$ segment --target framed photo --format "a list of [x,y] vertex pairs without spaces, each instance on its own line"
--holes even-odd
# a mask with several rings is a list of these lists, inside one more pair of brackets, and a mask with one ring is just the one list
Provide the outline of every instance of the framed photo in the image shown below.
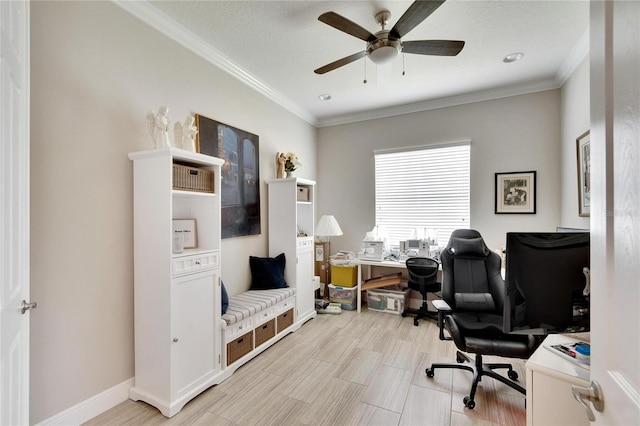
[[196,148],[197,152],[217,157],[225,161],[221,171],[222,176],[221,187],[221,211],[222,239],[250,235],[261,234],[260,214],[259,137],[254,134],[214,120],[196,113],[195,118],[198,131],[196,138]]
[[196,219],[173,219],[172,227],[173,227],[172,233],[178,232],[182,232],[184,237],[184,249],[193,248],[197,248],[197,244]]
[[578,188],[579,216],[584,217],[590,216],[590,131],[588,130],[576,139],[577,153],[577,160]]
[[536,171],[521,172],[495,173],[495,214],[536,214]]

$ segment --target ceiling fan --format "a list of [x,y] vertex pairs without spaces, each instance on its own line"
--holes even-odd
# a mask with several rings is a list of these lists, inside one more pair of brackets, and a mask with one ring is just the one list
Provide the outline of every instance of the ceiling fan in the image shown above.
[[348,56],[328,64],[315,70],[315,74],[323,74],[367,56],[375,63],[379,65],[389,62],[397,56],[399,52],[425,55],[448,56],[455,56],[464,48],[465,41],[439,40],[402,41],[401,38],[423,21],[446,1],[426,1],[416,0],[403,14],[391,30],[386,30],[385,26],[390,18],[390,11],[384,10],[375,15],[376,22],[383,28],[374,34],[357,24],[334,12],[327,12],[319,16],[318,20],[337,29],[367,42],[366,50]]

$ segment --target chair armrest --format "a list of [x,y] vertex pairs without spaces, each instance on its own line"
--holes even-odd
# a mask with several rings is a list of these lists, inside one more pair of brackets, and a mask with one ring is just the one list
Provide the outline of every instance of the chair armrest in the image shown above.
[[448,304],[448,303],[443,300],[433,300],[432,303],[435,309],[439,311],[452,311],[451,307]]
[[451,340],[451,337],[445,337],[444,332],[444,318],[447,313],[452,312],[450,305],[442,299],[437,299],[432,301],[433,306],[437,309],[438,313],[439,338],[441,340]]

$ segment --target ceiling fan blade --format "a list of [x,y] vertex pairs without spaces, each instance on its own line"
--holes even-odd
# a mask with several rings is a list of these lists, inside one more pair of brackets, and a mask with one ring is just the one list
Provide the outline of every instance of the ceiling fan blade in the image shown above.
[[323,74],[355,61],[365,56],[366,55],[365,50],[351,55],[338,60],[319,68],[314,71],[317,74]]
[[406,53],[426,55],[445,56],[456,56],[463,48],[466,42],[462,41],[442,40],[423,40],[419,41],[408,41],[402,42],[402,52]]
[[318,20],[346,33],[368,42],[376,40],[376,36],[361,26],[338,14],[332,11],[330,12],[326,12],[319,16]]
[[400,38],[404,36],[415,27],[423,21],[445,2],[445,0],[435,1],[425,1],[417,0],[410,6],[400,18],[391,30],[389,34],[391,37]]

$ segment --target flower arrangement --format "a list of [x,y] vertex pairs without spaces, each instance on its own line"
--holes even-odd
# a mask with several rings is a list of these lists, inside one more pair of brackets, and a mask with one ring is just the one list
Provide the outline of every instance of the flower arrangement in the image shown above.
[[296,154],[291,152],[287,152],[285,156],[285,161],[284,168],[286,172],[292,172],[296,170],[301,165]]

